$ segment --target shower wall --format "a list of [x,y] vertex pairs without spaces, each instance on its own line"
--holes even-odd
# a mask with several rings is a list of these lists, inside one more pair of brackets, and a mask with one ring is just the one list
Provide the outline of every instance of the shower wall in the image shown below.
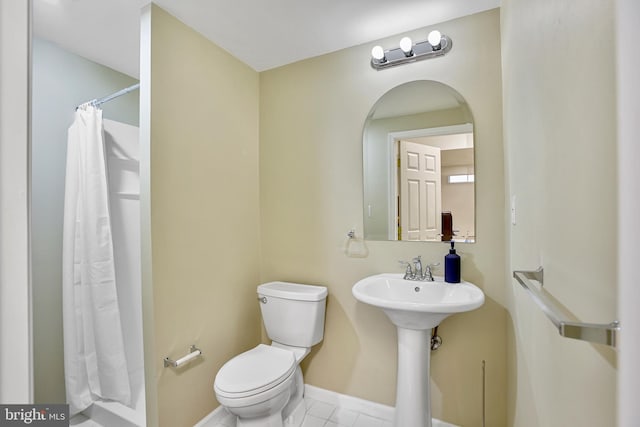
[[114,251],[117,294],[123,328],[123,337],[125,345],[125,352],[132,390],[133,405],[137,407],[135,399],[142,395],[141,391],[144,377],[143,354],[141,276],[140,249],[140,186],[139,163],[139,127],[104,119],[105,150],[107,159],[110,210]]
[[[32,255],[34,363],[35,403],[60,403],[65,401],[63,358],[61,271],[62,224],[67,130],[72,121],[75,107],[82,102],[112,93],[137,82],[132,78],[69,52],[48,41],[36,38],[33,42],[32,99],[32,142],[31,165],[32,207],[32,233],[31,237]],[[104,117],[137,126],[139,105],[138,96],[134,92],[104,105]]]

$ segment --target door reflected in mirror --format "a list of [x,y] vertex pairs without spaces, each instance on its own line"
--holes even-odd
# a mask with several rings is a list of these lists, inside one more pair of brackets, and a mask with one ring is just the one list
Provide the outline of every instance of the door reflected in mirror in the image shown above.
[[414,81],[395,87],[381,97],[373,107],[365,122],[363,134],[364,195],[364,235],[367,240],[442,241],[475,242],[475,183],[473,122],[469,107],[460,94],[449,86],[433,81]]

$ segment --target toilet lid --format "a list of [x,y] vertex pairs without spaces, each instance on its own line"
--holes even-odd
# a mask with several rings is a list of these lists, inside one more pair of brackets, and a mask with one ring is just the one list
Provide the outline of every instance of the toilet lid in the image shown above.
[[294,354],[290,351],[262,344],[256,347],[237,356],[225,363],[219,371],[215,379],[214,386],[216,390],[226,395],[232,394],[241,397],[252,395],[269,389],[279,384],[290,375],[297,368]]

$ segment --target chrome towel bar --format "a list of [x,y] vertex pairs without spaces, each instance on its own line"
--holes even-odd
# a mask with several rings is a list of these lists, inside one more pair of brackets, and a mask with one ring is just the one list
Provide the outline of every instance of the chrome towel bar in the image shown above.
[[164,367],[175,367],[173,368],[179,367],[185,364],[202,355],[202,351],[195,346],[196,345],[191,345],[190,349],[188,354],[176,360],[170,359],[168,356],[164,358]]
[[539,282],[541,287],[543,286],[543,268],[539,267],[536,271],[514,271],[513,276],[522,286],[556,327],[560,335],[564,337],[593,342],[608,345],[615,348],[617,344],[617,335],[620,330],[620,325],[618,321],[614,321],[608,324],[598,324],[569,321],[563,318],[556,306],[551,300],[534,285],[530,283],[530,280],[535,280]]

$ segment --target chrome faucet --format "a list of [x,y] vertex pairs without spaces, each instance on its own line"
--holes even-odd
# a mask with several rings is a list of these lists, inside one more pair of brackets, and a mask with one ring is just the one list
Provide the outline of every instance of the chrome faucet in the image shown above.
[[424,275],[424,279],[422,280],[434,282],[434,279],[432,273],[432,268],[440,264],[438,263],[434,263],[436,264],[431,264],[426,266],[426,269]]
[[421,260],[421,256],[418,256],[411,261],[414,263],[414,275],[415,279],[413,280],[423,280],[423,272]]
[[406,264],[406,268],[405,273],[403,278],[406,280],[421,281],[434,281],[432,272],[432,268],[439,265],[439,263],[436,263],[427,265],[423,268],[420,255],[412,260],[413,264],[413,269],[411,263],[403,261],[399,261],[404,265]]
[[404,277],[402,277],[406,280],[413,280],[414,275],[412,269],[411,264],[407,262],[401,261],[400,260],[401,263],[406,264],[406,268]]

